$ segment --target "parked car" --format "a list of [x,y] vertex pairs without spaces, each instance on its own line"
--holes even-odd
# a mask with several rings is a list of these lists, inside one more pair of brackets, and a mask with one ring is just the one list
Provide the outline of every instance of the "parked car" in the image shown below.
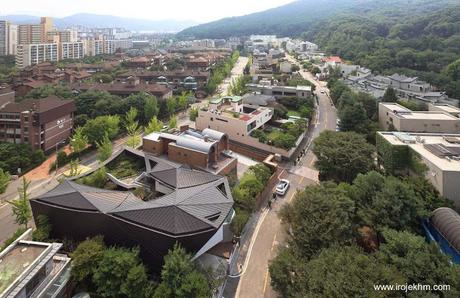
[[275,191],[277,195],[284,196],[286,193],[290,185],[290,181],[285,179],[281,179],[278,183],[276,187],[276,191]]
[[323,90],[320,91],[321,94],[325,94],[325,91]]

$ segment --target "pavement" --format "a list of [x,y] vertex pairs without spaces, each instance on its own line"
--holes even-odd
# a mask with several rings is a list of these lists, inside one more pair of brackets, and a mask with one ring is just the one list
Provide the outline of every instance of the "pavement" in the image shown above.
[[[262,297],[278,297],[277,293],[271,288],[271,282],[268,269],[269,263],[277,254],[277,248],[281,245],[285,245],[286,235],[285,229],[282,224],[278,216],[278,212],[283,205],[291,201],[294,197],[296,192],[305,188],[306,186],[318,183],[318,172],[314,167],[316,158],[312,151],[312,142],[323,130],[335,130],[336,126],[336,110],[331,100],[328,95],[329,92],[325,83],[316,81],[313,76],[309,73],[301,71],[301,75],[315,84],[318,97],[318,102],[316,116],[314,120],[312,128],[308,134],[308,140],[305,145],[306,152],[297,165],[287,164],[283,166],[287,167],[279,177],[287,179],[291,182],[291,186],[287,194],[282,198],[278,198],[272,205],[272,210],[266,209],[261,217],[259,223],[260,227],[253,236],[254,241],[251,250],[249,251],[243,266],[243,272],[239,279],[235,297],[245,298]],[[289,61],[295,61],[292,57],[288,56]]]

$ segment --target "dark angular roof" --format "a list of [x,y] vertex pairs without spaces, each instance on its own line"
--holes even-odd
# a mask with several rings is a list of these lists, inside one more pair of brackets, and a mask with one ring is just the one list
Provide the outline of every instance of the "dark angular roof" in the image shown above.
[[[63,100],[55,96],[49,96],[49,97],[37,100],[26,100],[19,102],[12,102],[7,104],[2,108],[0,110],[1,112],[16,113],[20,113],[24,111],[33,110],[38,111],[36,112],[42,113],[67,105],[74,105],[73,100]],[[74,110],[73,106],[71,110]]]
[[[233,206],[233,200],[227,178],[212,174],[186,168],[176,164],[168,163],[155,157],[142,154],[145,158],[147,171],[143,176],[147,176],[160,183],[169,190],[163,195],[145,202],[129,191],[115,191],[96,188],[78,184],[74,182],[66,180],[51,191],[34,199],[42,202],[61,207],[79,210],[86,212],[99,212],[163,233],[173,236],[189,235],[218,229],[231,211]],[[135,149],[129,152],[136,154]]]

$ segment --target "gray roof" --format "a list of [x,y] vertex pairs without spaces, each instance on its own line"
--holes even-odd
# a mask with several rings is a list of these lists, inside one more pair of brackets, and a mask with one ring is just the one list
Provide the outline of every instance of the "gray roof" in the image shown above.
[[271,103],[276,102],[276,98],[272,96],[268,95],[257,94],[251,93],[247,93],[249,94],[245,94],[242,98],[243,103],[245,104],[249,104],[259,106],[266,106]]
[[396,74],[394,74],[390,76],[390,79],[401,82],[405,83],[409,83],[417,80],[417,77],[409,77],[402,75]]
[[457,212],[450,208],[443,207],[435,210],[432,215],[431,219],[431,223],[458,252],[460,252],[460,216]]
[[160,197],[145,202],[131,192],[125,191],[115,191],[96,188],[78,184],[68,180],[64,181],[51,191],[34,199],[42,202],[60,207],[80,210],[86,212],[99,212],[137,224],[153,230],[175,236],[194,234],[219,228],[233,208],[233,200],[227,178],[201,171],[189,169],[175,164],[167,163],[160,159],[149,156],[145,156],[147,172],[142,176],[149,176],[154,180],[170,188],[171,192]]

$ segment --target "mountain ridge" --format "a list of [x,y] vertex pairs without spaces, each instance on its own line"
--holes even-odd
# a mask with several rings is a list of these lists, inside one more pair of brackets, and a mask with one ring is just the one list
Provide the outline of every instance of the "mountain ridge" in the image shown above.
[[[131,18],[108,15],[85,13],[78,13],[72,15],[60,18],[53,18],[55,25],[59,28],[74,26],[79,26],[99,28],[108,27],[119,27],[134,31],[145,31],[168,32],[177,32],[191,26],[197,25],[197,23],[193,21],[163,20],[154,20]],[[16,15],[10,15],[0,16],[0,19],[5,19],[13,23],[17,24],[38,23],[41,18],[37,16],[20,14]]]

